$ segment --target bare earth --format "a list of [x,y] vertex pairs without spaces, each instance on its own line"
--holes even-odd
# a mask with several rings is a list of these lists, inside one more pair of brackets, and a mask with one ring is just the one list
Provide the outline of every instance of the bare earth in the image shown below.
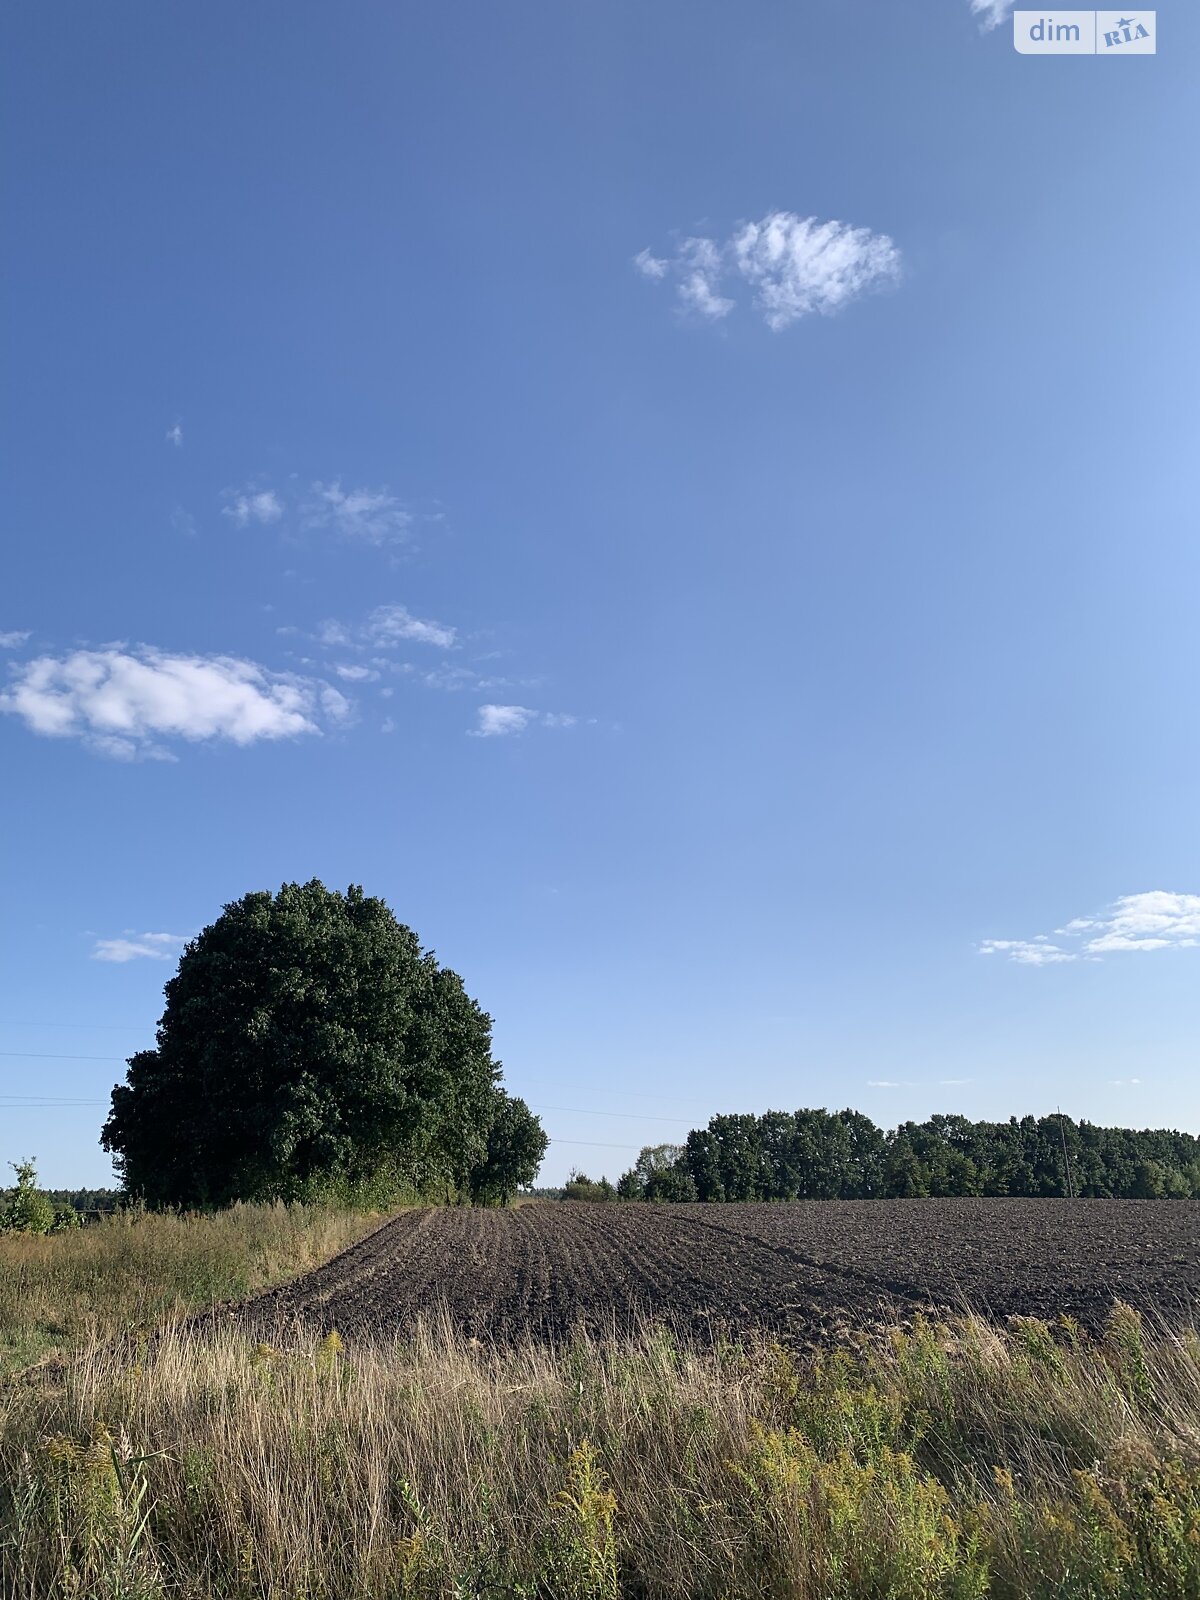
[[877,1200],[870,1202],[798,1202],[791,1205],[528,1205],[513,1211],[427,1210],[406,1212],[310,1275],[247,1303],[236,1315],[264,1335],[290,1324],[362,1338],[393,1338],[421,1317],[442,1312],[468,1337],[506,1341],[567,1338],[575,1328],[618,1332],[650,1314],[702,1334],[757,1327],[807,1347],[880,1322],[905,1322],[916,1313],[972,1308],[991,1316],[1068,1314],[1090,1328],[1098,1327],[1117,1298],[1172,1321],[1191,1315],[1200,1300],[1200,1202],[1127,1200]]
[[507,1211],[432,1208],[404,1213],[317,1271],[238,1308],[237,1315],[263,1334],[293,1324],[355,1338],[402,1335],[419,1318],[444,1311],[459,1330],[481,1340],[563,1339],[579,1325],[603,1332],[625,1329],[649,1313],[703,1334],[760,1327],[796,1345],[817,1345],[880,1322],[970,1307],[994,1316],[1070,1314],[1088,1328],[1102,1323],[1115,1297],[1174,1321],[1200,1304],[1200,1202],[945,1199],[941,1200],[663,1206],[538,1203]]

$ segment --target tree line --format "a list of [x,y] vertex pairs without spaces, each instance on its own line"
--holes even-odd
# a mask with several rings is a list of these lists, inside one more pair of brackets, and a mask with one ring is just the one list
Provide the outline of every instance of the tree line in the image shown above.
[[860,1111],[803,1109],[794,1112],[718,1115],[687,1136],[686,1144],[647,1147],[614,1187],[573,1174],[574,1198],[704,1202],[974,1196],[1129,1198],[1200,1198],[1200,1138],[1180,1131],[1107,1128],[1061,1115],[1013,1117],[1003,1122],[973,1121],[960,1115],[937,1115],[924,1122],[905,1122],[886,1132]]

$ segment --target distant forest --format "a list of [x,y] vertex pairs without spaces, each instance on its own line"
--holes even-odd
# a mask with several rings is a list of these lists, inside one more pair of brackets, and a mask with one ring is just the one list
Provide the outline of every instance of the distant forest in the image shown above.
[[112,1188],[86,1188],[82,1189],[60,1189],[43,1191],[51,1202],[57,1207],[71,1207],[82,1217],[118,1209],[125,1198],[121,1190]]
[[889,1133],[858,1111],[807,1110],[714,1116],[705,1128],[688,1133],[686,1144],[648,1147],[615,1187],[604,1186],[614,1198],[687,1202],[978,1196],[1138,1198],[1200,1198],[1200,1138],[1178,1131],[1107,1128],[1061,1116],[1011,1118],[1005,1122],[975,1122],[958,1115],[937,1115],[922,1123],[905,1122]]

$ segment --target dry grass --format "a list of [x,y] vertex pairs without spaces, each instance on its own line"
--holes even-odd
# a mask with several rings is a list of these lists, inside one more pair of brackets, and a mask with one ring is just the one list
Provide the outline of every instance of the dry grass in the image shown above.
[[0,1368],[30,1361],[51,1350],[149,1327],[212,1301],[242,1296],[312,1268],[363,1235],[380,1218],[329,1207],[246,1205],[211,1214],[159,1214],[133,1210],[106,1216],[82,1229],[46,1236],[0,1233]]
[[1195,1335],[1145,1337],[1135,1313],[1119,1307],[1102,1341],[1028,1321],[1001,1333],[979,1320],[928,1327],[802,1368],[782,1349],[761,1343],[694,1349],[650,1327],[634,1341],[580,1341],[564,1349],[493,1350],[465,1344],[444,1327],[417,1329],[397,1344],[343,1349],[335,1334],[319,1345],[255,1346],[235,1333],[172,1328],[151,1349],[96,1343],[64,1367],[0,1387],[0,1592],[6,1600],[375,1600],[525,1597],[552,1600],[983,1600],[1193,1600],[1200,1591],[1200,1342]]

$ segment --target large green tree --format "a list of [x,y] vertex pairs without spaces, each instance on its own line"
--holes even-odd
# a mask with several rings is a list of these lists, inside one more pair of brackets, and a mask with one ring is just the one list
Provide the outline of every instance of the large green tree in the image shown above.
[[166,1006],[157,1031],[157,1048],[130,1057],[125,1084],[116,1087],[101,1144],[115,1155],[127,1189],[152,1203],[213,1204],[249,1199],[408,1189],[431,1198],[464,1194],[488,1159],[488,1136],[497,1116],[500,1068],[491,1055],[491,1020],[469,996],[457,974],[441,966],[381,900],[352,887],[341,895],[316,881],[243,896],[188,945],[166,990]]

